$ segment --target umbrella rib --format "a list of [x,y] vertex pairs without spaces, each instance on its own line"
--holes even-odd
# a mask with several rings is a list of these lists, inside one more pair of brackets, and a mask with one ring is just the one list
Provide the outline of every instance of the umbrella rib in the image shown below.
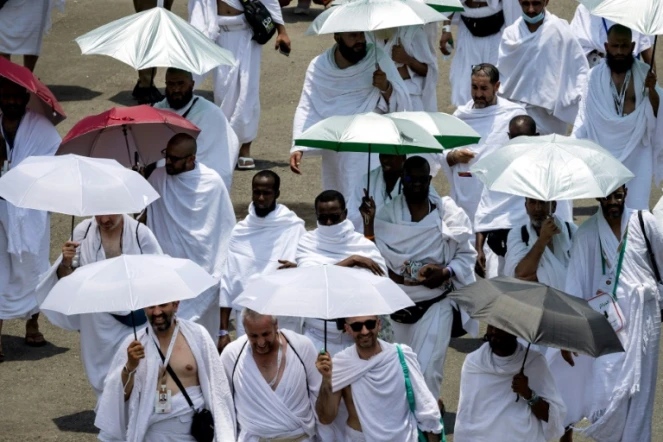
[[329,316],[329,284],[327,271],[327,267],[325,264],[323,267],[325,279],[326,300],[326,310],[325,315],[326,313],[325,321]]

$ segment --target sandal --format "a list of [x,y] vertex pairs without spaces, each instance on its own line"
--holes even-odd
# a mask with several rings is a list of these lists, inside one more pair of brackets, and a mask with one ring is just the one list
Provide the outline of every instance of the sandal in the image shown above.
[[25,344],[31,347],[41,347],[46,345],[47,343],[42,333],[38,331],[34,332],[26,332],[25,340]]
[[238,160],[237,165],[237,169],[242,170],[251,170],[256,168],[255,163],[253,158],[249,157],[239,157]]

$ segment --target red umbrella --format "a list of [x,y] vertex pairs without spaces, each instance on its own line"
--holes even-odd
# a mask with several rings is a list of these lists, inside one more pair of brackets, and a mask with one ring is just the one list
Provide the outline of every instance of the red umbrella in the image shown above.
[[30,109],[43,115],[47,118],[55,125],[66,119],[66,115],[63,109],[56,99],[52,92],[28,69],[18,65],[4,58],[0,57],[0,76],[23,87],[28,90],[31,96],[28,106]]
[[199,128],[184,118],[172,112],[151,107],[147,105],[119,108],[113,108],[100,114],[87,117],[78,122],[64,138],[56,154],[74,154],[91,157],[114,159],[126,166],[133,167],[138,161],[138,157],[143,165],[149,165],[163,158],[161,152],[166,146],[171,137],[179,133],[186,133],[196,138],[200,132]]

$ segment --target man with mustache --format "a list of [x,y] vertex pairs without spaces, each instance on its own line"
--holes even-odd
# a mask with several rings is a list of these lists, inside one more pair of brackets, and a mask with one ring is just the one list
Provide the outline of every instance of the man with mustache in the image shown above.
[[[27,319],[25,341],[28,346],[42,346],[46,344],[43,334],[39,330],[39,309],[34,292],[39,280],[39,276],[49,269],[50,219],[47,212],[19,208],[0,198],[0,333],[3,320],[18,319]],[[0,78],[0,175],[4,174],[30,156],[43,156],[54,155],[62,140],[52,123],[44,116],[27,108],[31,96],[25,88],[4,78]],[[4,361],[4,355],[0,341],[0,363]]]
[[583,50],[573,34],[568,23],[546,10],[549,0],[519,0],[522,16],[504,30],[499,48],[497,65],[501,73],[502,85],[500,94],[509,100],[523,104],[531,117],[535,119],[541,135],[556,134],[567,135],[568,125],[574,123],[588,72],[588,63]]
[[629,208],[627,202],[628,192],[626,186],[621,186],[605,198],[599,198],[600,210],[581,225],[574,238],[566,281],[566,292],[589,301],[592,307],[604,314],[617,333],[626,352],[603,356],[592,360],[589,370],[576,370],[576,376],[586,378],[585,402],[586,415],[592,425],[584,431],[587,436],[601,442],[631,442],[652,440],[652,418],[655,397],[661,327],[660,306],[659,302],[661,294],[654,267],[663,268],[663,236],[653,215],[647,211],[636,211]]
[[233,414],[233,405],[228,381],[219,360],[215,343],[202,326],[175,316],[181,302],[176,301],[144,308],[145,313],[149,321],[149,326],[138,332],[138,340],[132,334],[127,337],[115,354],[96,413],[95,426],[100,429],[99,440],[106,442],[116,441],[139,442],[196,442],[191,433],[194,410],[207,409],[213,417],[215,442],[236,441]]
[[648,210],[652,180],[658,187],[663,177],[663,124],[659,118],[661,102],[660,97],[661,90],[658,86],[656,74],[648,65],[636,59],[633,55],[634,46],[631,29],[615,24],[608,30],[608,40],[605,44],[606,57],[605,61],[590,71],[588,83],[575,124],[573,135],[578,138],[591,140],[608,150],[630,170],[634,173],[635,177],[629,182],[629,207],[641,210]]
[[[565,407],[558,394],[551,374],[544,357],[534,349],[528,352],[515,336],[488,324],[484,345],[467,356],[461,369],[460,395],[454,434],[454,442],[501,442],[512,441],[545,442],[559,438],[563,433],[563,420],[566,412]],[[514,393],[521,399],[516,401]]]
[[202,130],[197,138],[197,152],[196,157],[198,161],[217,172],[223,180],[226,187],[230,192],[232,181],[232,176],[237,160],[239,149],[239,141],[222,110],[213,103],[198,95],[194,95],[193,91],[195,84],[192,73],[172,67],[167,69],[165,77],[165,99],[155,104],[154,107],[171,111],[185,118]]
[[[346,334],[353,337],[354,345],[331,357],[327,352],[319,353],[316,365],[323,378],[315,409],[322,424],[330,424],[338,417],[342,399],[347,409],[347,418],[345,424],[345,436],[338,440],[349,442],[373,442],[386,441],[415,442],[419,440],[418,430],[422,431],[429,442],[441,441],[442,426],[440,422],[440,413],[434,397],[428,389],[415,354],[408,346],[391,344],[377,338],[382,323],[377,316],[347,317],[344,325]],[[403,372],[407,368],[415,403],[414,411],[410,411]]]
[[[394,63],[390,57],[373,45],[367,45],[365,36],[363,32],[334,33],[336,45],[312,60],[307,71],[299,104],[296,111],[293,126],[293,139],[317,122],[332,116],[360,114],[373,111],[381,114],[397,111],[413,110],[407,89]],[[301,174],[302,155],[322,155],[322,188],[339,191],[349,200],[358,182],[367,169],[368,154],[362,153],[337,152],[320,149],[313,149],[297,146],[293,143],[290,159],[290,169],[297,174]],[[375,153],[370,161],[377,166],[379,162]]]

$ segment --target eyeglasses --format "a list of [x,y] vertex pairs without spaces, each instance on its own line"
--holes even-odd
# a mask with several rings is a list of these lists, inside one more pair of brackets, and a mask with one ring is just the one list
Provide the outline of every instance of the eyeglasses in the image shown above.
[[617,202],[621,202],[625,200],[626,194],[622,192],[618,192],[620,193],[615,193],[611,194],[606,197],[600,198],[600,200],[605,202],[609,201],[613,199],[617,201]]
[[161,152],[165,159],[169,159],[172,163],[183,160],[188,158],[191,155],[189,155],[182,157],[177,156],[173,155],[168,155],[167,153],[167,149],[163,149]]
[[352,331],[356,333],[361,332],[364,326],[365,326],[368,331],[373,330],[375,329],[377,324],[377,320],[373,319],[362,322],[358,322],[350,323],[348,324],[352,330]]
[[338,213],[333,213],[329,214],[318,214],[317,217],[317,221],[321,224],[327,224],[329,221],[333,224],[338,224],[341,220],[342,214]]

